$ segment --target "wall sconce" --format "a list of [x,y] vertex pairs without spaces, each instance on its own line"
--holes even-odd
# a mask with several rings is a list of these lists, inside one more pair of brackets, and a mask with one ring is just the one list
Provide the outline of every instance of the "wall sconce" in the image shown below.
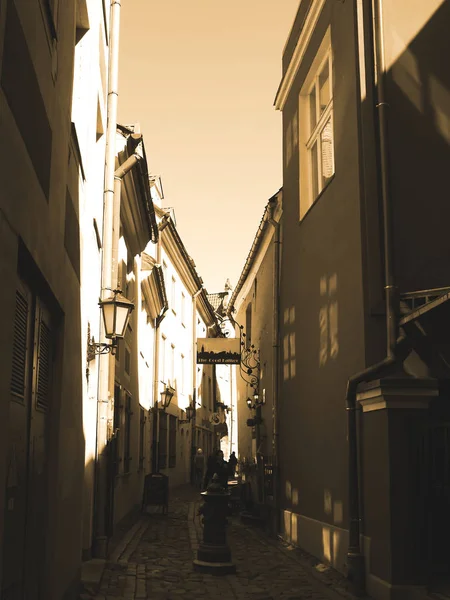
[[189,405],[186,409],[186,419],[179,419],[178,423],[181,424],[185,424],[190,422],[193,418],[196,410],[194,406],[193,405]]
[[171,385],[165,384],[165,388],[161,393],[161,410],[166,411],[170,404],[175,392],[175,389],[170,386]]
[[259,397],[257,390],[256,389],[253,395],[253,401],[251,398],[247,398],[247,405],[249,409],[254,409],[263,404],[263,402],[260,402]]
[[92,360],[97,355],[109,353],[110,352],[113,356],[116,352],[117,344],[117,339],[123,339],[134,304],[121,294],[121,290],[113,290],[113,296],[99,302],[100,307],[102,312],[106,338],[112,340],[112,344],[96,343],[93,336],[89,341],[89,332],[88,335],[88,343],[87,358],[88,362]]

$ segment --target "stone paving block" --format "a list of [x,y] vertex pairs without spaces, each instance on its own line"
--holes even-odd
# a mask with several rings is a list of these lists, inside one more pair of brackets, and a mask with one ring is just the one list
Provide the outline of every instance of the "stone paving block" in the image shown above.
[[[292,558],[294,552],[285,550],[282,545],[267,539],[262,531],[256,532],[233,518],[229,520],[228,539],[232,552],[232,559],[238,569],[236,575],[216,576],[193,572],[192,561],[204,533],[199,518],[191,518],[195,515],[198,493],[186,488],[178,492],[174,491],[167,516],[156,514],[143,516],[136,528],[127,536],[121,555],[116,554],[114,562],[108,562],[104,571],[100,590],[87,597],[94,600],[175,600],[179,597],[188,600],[318,600],[330,600],[330,584],[325,586],[312,576],[304,566]],[[342,600],[355,600],[347,596]],[[79,600],[89,600],[84,596]]]

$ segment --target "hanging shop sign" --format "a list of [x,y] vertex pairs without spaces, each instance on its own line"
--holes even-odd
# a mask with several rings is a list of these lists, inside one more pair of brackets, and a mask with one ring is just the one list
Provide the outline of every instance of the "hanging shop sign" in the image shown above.
[[240,364],[241,359],[240,346],[240,338],[197,338],[197,364]]

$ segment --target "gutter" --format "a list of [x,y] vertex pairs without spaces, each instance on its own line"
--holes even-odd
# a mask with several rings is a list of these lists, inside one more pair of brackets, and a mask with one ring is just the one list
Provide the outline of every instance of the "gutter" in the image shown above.
[[[375,78],[374,84],[377,88],[377,99],[378,151],[378,167],[381,191],[381,199],[383,219],[384,266],[386,315],[386,330],[387,346],[386,357],[381,361],[352,376],[348,379],[346,395],[346,404],[348,431],[349,543],[347,554],[348,577],[356,593],[361,594],[365,591],[365,561],[361,550],[360,495],[360,486],[358,466],[358,441],[356,411],[360,410],[356,403],[357,388],[360,383],[370,381],[403,362],[412,350],[404,334],[397,339],[398,323],[398,298],[394,274],[392,219],[392,204],[390,195],[387,127],[388,106],[385,90],[385,61],[383,31],[383,15],[382,0],[372,0],[372,13],[368,14],[370,10],[369,3],[364,3],[362,15],[363,20],[371,19],[373,62]],[[357,5],[355,1],[355,15],[357,11]]]
[[274,196],[268,203],[270,214],[268,221],[274,228],[274,248],[273,271],[273,307],[272,344],[272,417],[273,423],[272,444],[273,478],[273,500],[275,512],[274,533],[277,534],[279,530],[279,497],[280,491],[279,487],[280,483],[279,470],[279,412],[278,408],[279,400],[279,368],[280,364],[279,355],[280,348],[279,343],[279,309],[280,287],[280,246],[281,242],[280,237],[280,231],[281,227],[280,223],[274,219],[277,201]]

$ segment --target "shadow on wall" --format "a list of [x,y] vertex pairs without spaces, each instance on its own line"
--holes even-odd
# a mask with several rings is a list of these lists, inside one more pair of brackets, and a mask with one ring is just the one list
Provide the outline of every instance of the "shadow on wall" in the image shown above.
[[450,54],[450,41],[447,34],[450,21],[450,2],[442,2],[442,4],[390,67],[387,76],[387,92],[390,109],[388,115],[389,147],[390,159],[393,167],[391,181],[393,205],[395,256],[395,270],[400,291],[438,287],[448,285],[447,257],[450,253],[450,240],[447,230],[447,224],[450,217],[450,205],[442,199],[448,187],[448,166],[450,162],[450,71],[443,57]]

